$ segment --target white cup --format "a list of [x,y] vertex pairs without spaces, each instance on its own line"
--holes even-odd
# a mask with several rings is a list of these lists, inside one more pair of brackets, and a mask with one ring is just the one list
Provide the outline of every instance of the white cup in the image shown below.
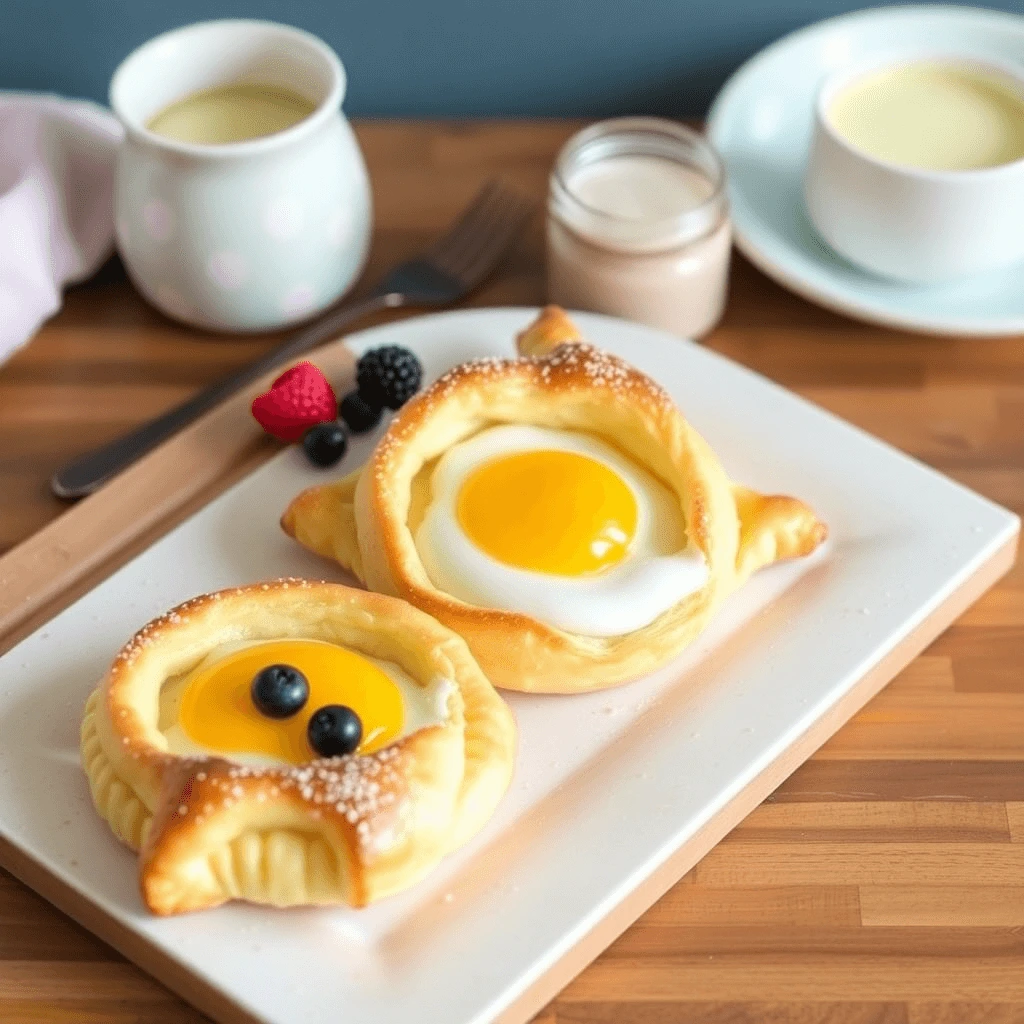
[[983,168],[951,171],[914,168],[878,159],[847,141],[830,122],[829,110],[838,93],[865,74],[904,63],[932,61],[965,65],[1007,82],[1024,97],[1024,78],[1008,67],[946,55],[920,54],[905,60],[848,69],[828,79],[819,94],[805,182],[805,198],[808,215],[820,235],[835,251],[860,267],[882,276],[912,283],[935,283],[1000,269],[1024,258],[1024,160]]
[[[127,131],[118,159],[115,189],[116,237],[119,251],[132,281],[150,302],[179,321],[214,330],[255,331],[271,329],[306,319],[335,302],[355,281],[365,263],[373,221],[368,175],[357,141],[340,108],[347,80],[339,57],[323,41],[298,29],[262,21],[222,20],[195,24],[160,35],[135,50],[116,70],[110,86],[110,104]],[[194,92],[237,82],[256,82],[290,90],[314,102],[314,112],[295,125],[274,135],[223,145],[203,145],[180,142],[149,131],[146,122],[170,104]]]

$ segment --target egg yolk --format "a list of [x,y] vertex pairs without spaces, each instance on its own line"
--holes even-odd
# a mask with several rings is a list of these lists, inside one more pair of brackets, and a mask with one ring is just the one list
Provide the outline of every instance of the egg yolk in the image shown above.
[[596,573],[624,558],[637,527],[637,502],[631,489],[609,466],[588,456],[560,450],[532,450],[488,460],[466,476],[457,496],[457,516],[460,526],[474,544],[496,560],[510,566],[550,574],[573,577]]
[[[285,640],[255,645],[230,654],[197,672],[183,693],[179,713],[180,726],[195,743],[223,753],[263,754],[294,764],[303,764],[320,756],[308,744],[307,727],[310,717],[324,705],[339,704],[353,709],[362,721],[363,735],[357,753],[372,753],[399,737],[404,721],[403,697],[397,685],[381,668],[352,651],[323,641]],[[294,666],[308,679],[309,699],[299,712],[287,719],[272,719],[258,712],[250,696],[253,678],[273,663]]]

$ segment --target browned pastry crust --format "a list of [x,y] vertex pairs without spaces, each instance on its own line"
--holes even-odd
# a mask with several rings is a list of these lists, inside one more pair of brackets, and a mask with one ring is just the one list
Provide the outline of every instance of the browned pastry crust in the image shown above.
[[[295,498],[281,519],[284,530],[308,548],[339,562],[373,590],[403,597],[464,637],[486,674],[498,687],[537,692],[579,692],[607,687],[651,671],[675,656],[701,631],[717,606],[755,570],[775,560],[808,554],[824,541],[827,530],[810,509],[796,498],[761,495],[731,483],[710,447],[689,425],[664,389],[625,361],[585,343],[563,310],[549,306],[518,340],[520,359],[482,359],[454,367],[398,413],[363,469],[340,480],[309,489]],[[618,447],[677,493],[689,537],[705,557],[710,573],[707,585],[663,613],[650,625],[622,636],[597,638],[565,632],[520,613],[472,606],[436,588],[429,579],[412,539],[427,500],[430,473],[437,458],[453,445],[495,423],[525,423],[591,433]]]
[[[330,583],[283,580],[220,592],[191,600],[143,628],[119,653],[104,680],[89,699],[82,728],[82,757],[95,805],[120,839],[138,851],[143,899],[154,913],[169,914],[213,906],[234,898],[280,906],[340,902],[362,906],[414,883],[486,822],[511,779],[516,731],[510,711],[483,675],[463,641],[431,618],[399,600]],[[188,757],[172,754],[158,724],[159,691],[223,644],[284,638],[323,640],[399,664],[420,686],[442,677],[452,681],[444,723],[423,728],[372,754],[317,760],[301,767],[247,768],[224,757]]]

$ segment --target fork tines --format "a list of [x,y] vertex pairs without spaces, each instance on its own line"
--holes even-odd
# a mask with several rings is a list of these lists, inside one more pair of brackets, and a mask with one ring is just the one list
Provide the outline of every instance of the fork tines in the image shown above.
[[497,180],[492,180],[486,184],[450,231],[426,252],[426,259],[440,271],[457,280],[468,290],[481,280],[532,212],[533,206],[529,201]]

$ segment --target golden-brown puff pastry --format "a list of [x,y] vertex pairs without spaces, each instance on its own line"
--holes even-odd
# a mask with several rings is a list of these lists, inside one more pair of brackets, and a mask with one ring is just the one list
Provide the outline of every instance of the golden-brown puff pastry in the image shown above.
[[[490,680],[501,688],[536,692],[581,692],[607,687],[652,671],[679,653],[703,629],[714,610],[758,568],[780,559],[809,554],[825,539],[827,530],[810,509],[796,498],[762,495],[732,483],[707,443],[686,421],[665,390],[626,362],[585,343],[564,311],[549,306],[518,339],[519,359],[490,359],[460,364],[411,401],[397,415],[363,468],[337,481],[298,494],[282,517],[282,528],[306,547],[338,562],[373,590],[403,597],[463,636]],[[690,542],[702,553],[709,569],[707,584],[663,613],[647,626],[621,636],[595,637],[566,632],[523,614],[467,604],[433,586],[417,551],[413,530],[426,502],[431,468],[445,450],[487,427],[502,423],[522,423],[592,434],[612,444],[667,485],[679,501]]]
[[[107,676],[89,698],[81,731],[81,754],[95,806],[121,840],[139,852],[140,887],[147,906],[158,915],[200,909],[237,899],[278,906],[337,903],[362,906],[412,884],[430,870],[444,854],[463,843],[487,821],[511,779],[515,742],[514,720],[460,638],[422,612],[396,599],[332,584],[283,579],[192,599],[144,628],[119,652]],[[247,767],[227,756],[182,756],[171,752],[158,720],[161,688],[191,670],[220,645],[284,639],[320,640],[397,664],[419,686],[447,679],[444,720],[417,730],[374,753],[315,760],[296,767]]]

